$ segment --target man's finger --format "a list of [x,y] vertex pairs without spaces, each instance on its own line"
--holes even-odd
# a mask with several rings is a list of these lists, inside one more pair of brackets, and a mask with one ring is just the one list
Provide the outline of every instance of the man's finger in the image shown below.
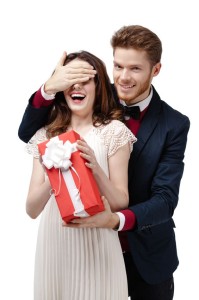
[[92,216],[88,216],[90,217],[80,218],[73,219],[70,223],[71,225],[71,223],[74,224],[87,224],[85,223],[91,224],[92,222]]
[[64,51],[58,63],[57,62],[57,67],[62,66],[63,66],[66,59],[67,55],[66,51]]

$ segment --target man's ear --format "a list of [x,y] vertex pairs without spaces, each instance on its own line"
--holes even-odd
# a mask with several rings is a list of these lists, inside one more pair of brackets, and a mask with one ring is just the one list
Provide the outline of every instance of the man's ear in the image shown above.
[[154,77],[158,75],[160,71],[161,67],[161,63],[159,62],[158,64],[157,62],[155,66],[153,66],[153,75]]

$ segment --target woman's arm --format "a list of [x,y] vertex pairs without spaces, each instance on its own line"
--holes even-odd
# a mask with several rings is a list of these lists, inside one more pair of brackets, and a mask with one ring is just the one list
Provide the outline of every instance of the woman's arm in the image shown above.
[[50,183],[48,178],[45,174],[43,167],[40,162],[38,158],[34,158],[33,161],[33,167],[32,172],[29,189],[27,198],[26,203],[26,211],[28,215],[32,218],[37,218],[44,208],[50,197],[50,192],[51,188]]
[[128,143],[121,147],[110,157],[108,161],[109,169],[109,179],[106,175],[98,163],[96,159],[93,151],[84,140],[82,140],[77,142],[78,148],[81,152],[81,156],[87,160],[88,162],[85,163],[87,167],[89,167],[92,171],[99,188],[100,194],[106,197],[109,201],[112,211],[117,211],[126,208],[128,205],[128,163],[130,155],[130,148]]

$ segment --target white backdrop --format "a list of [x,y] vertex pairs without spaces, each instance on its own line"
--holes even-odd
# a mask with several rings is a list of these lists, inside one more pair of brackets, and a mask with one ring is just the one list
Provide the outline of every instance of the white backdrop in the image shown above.
[[100,1],[88,0],[64,1],[22,0],[16,1],[12,0],[0,3],[0,11],[1,45],[0,49],[1,107],[0,121],[1,137],[1,185],[0,218],[0,275],[1,281],[0,298],[5,300],[18,299],[33,300],[32,293],[35,247],[39,219],[33,221],[25,214],[25,203],[32,163],[32,158],[24,150],[25,144],[19,140],[17,133],[20,122],[29,97],[49,76],[64,50],[69,52],[84,49],[94,53],[105,61],[111,80],[112,66],[112,50],[110,44],[110,39],[113,33],[123,25],[138,24],[148,27],[159,35],[163,44],[162,70],[153,83],[161,96],[163,100],[190,117],[191,125],[185,159],[185,171],[181,186],[179,204],[174,215],[180,264],[179,268],[175,273],[175,300],[190,299],[199,299],[198,283],[199,251],[198,240],[198,195],[197,191],[198,175],[197,139],[198,133],[196,128],[197,118],[195,107],[198,101],[198,76],[197,72],[199,68],[198,57],[199,50],[198,41],[198,30],[199,24],[196,6],[197,1],[191,0],[187,1],[179,0],[174,1],[144,0],[136,1],[130,0],[116,1],[107,1],[103,5]]

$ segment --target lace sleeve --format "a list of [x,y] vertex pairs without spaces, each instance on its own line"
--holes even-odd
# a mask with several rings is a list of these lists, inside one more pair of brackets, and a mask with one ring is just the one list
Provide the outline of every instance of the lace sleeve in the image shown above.
[[115,120],[108,124],[110,125],[104,127],[104,135],[105,145],[107,146],[108,150],[108,157],[112,156],[118,149],[128,143],[129,144],[130,152],[133,150],[133,143],[137,141],[136,137],[133,134],[122,122]]
[[32,157],[39,158],[40,155],[38,149],[37,144],[46,140],[47,139],[46,136],[46,130],[44,128],[40,128],[42,129],[39,129],[26,145],[25,150],[30,154],[34,156]]

